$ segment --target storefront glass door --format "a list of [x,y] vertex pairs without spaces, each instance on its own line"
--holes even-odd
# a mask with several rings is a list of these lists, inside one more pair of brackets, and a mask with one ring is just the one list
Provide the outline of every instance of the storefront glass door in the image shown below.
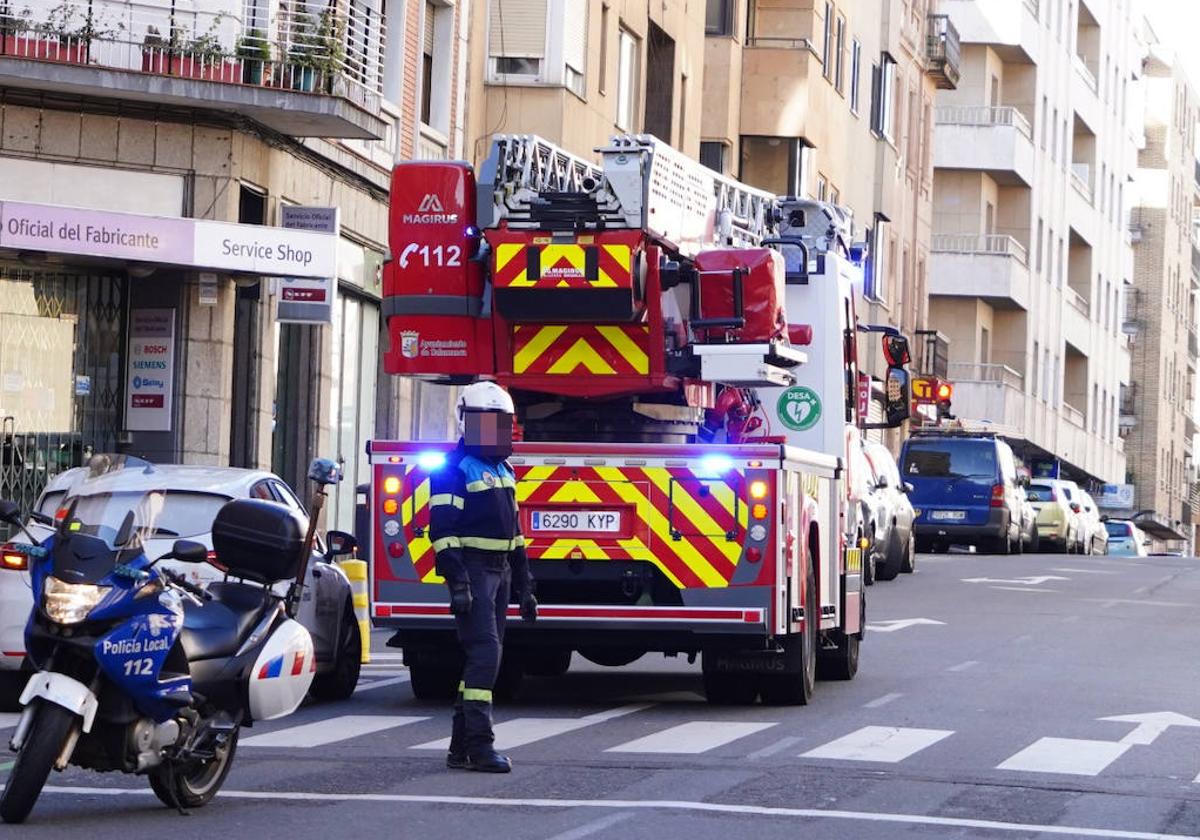
[[376,376],[379,353],[379,307],[373,301],[340,291],[333,309],[333,327],[331,413],[332,439],[345,476],[332,495],[328,527],[355,532],[355,499],[356,485],[370,481],[370,472],[364,445],[373,436],[376,407]]

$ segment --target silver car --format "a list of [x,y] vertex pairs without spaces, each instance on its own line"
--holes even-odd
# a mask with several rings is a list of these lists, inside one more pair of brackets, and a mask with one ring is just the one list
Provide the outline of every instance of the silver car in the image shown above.
[[875,576],[880,581],[892,580],[902,572],[911,574],[915,569],[915,536],[913,527],[914,509],[907,495],[911,486],[902,481],[896,462],[890,451],[881,443],[867,442],[864,446],[864,452],[873,473],[876,504],[873,505],[875,522],[877,553]]
[[[265,471],[185,465],[155,465],[152,473],[122,474],[120,490],[164,490],[164,503],[156,535],[145,543],[146,556],[154,559],[168,553],[176,539],[188,539],[208,546],[212,563],[195,565],[163,561],[163,565],[203,586],[224,579],[224,573],[215,563],[210,529],[220,507],[236,498],[256,498],[280,503],[307,516],[306,508],[280,477]],[[361,665],[361,636],[354,610],[350,583],[343,571],[325,557],[324,545],[319,540],[308,568],[297,618],[311,633],[316,653],[318,671],[310,692],[318,700],[334,700],[350,698],[357,684]],[[27,569],[17,567],[18,553],[6,546],[1,556],[14,559],[0,568],[0,604],[4,604],[5,620],[0,623],[0,649],[11,655],[0,657],[0,701],[10,701],[28,675],[23,671],[24,625],[33,603]],[[31,512],[28,530],[38,541],[50,535],[60,501],[77,475],[78,468],[61,473],[49,483]],[[18,542],[26,539],[23,533],[13,539]]]

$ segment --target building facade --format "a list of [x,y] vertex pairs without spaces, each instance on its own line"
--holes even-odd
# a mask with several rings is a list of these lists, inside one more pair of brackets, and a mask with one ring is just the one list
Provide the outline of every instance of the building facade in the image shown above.
[[[466,8],[444,0],[393,2],[390,22],[380,0],[268,2],[264,0],[219,0],[209,3],[31,0],[0,4],[0,299],[0,317],[9,323],[0,352],[6,386],[0,395],[4,423],[0,494],[29,503],[55,473],[84,462],[88,453],[118,450],[160,461],[273,468],[301,490],[308,460],[319,454],[342,460],[348,477],[331,504],[330,526],[352,526],[355,482],[365,480],[362,446],[370,437],[422,429],[410,388],[380,377],[380,272],[387,249],[387,190],[395,157],[440,149],[441,156],[461,156],[463,100],[457,67],[465,58]],[[264,257],[307,253],[325,275],[298,286],[287,272],[304,266]],[[33,245],[23,220],[54,222]],[[445,433],[446,404],[427,412]],[[335,216],[302,208],[338,208]],[[285,223],[314,230],[280,231]]]
[[1128,458],[1128,484],[1133,484],[1129,510],[1153,518],[1163,527],[1151,535],[1160,542],[1169,542],[1171,532],[1191,542],[1192,516],[1190,493],[1194,471],[1193,452],[1197,341],[1196,300],[1200,282],[1200,242],[1195,225],[1195,209],[1200,197],[1200,167],[1196,155],[1196,131],[1200,108],[1197,93],[1177,59],[1147,26],[1145,30],[1147,46],[1140,100],[1144,115],[1145,143],[1138,156],[1135,190],[1129,221],[1134,241],[1134,276],[1125,297],[1123,329],[1131,338],[1131,381],[1120,393],[1120,424]]
[[1121,329],[1121,292],[1132,280],[1132,247],[1126,217],[1140,131],[1131,93],[1141,72],[1130,0],[1027,0],[1002,3],[943,0],[942,8],[959,33],[962,46],[962,78],[956,90],[938,93],[934,147],[934,229],[929,293],[931,325],[950,337],[950,377],[955,383],[953,410],[957,416],[995,422],[1022,440],[1026,459],[1036,475],[1063,474],[1087,483],[1120,483],[1126,472],[1124,444],[1117,431],[1121,386],[1129,382],[1129,340]]

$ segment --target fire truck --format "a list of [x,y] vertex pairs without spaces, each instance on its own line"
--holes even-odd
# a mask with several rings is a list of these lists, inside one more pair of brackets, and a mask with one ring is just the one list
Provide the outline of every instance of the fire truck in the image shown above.
[[[579,158],[535,136],[497,136],[478,175],[464,162],[410,162],[396,166],[391,186],[390,261],[383,274],[387,373],[453,386],[489,377],[510,389],[517,407],[518,441],[512,458],[524,533],[541,606],[536,624],[509,621],[501,689],[526,673],[548,676],[566,672],[574,651],[601,665],[623,666],[650,652],[701,659],[706,695],[713,703],[808,703],[817,678],[850,680],[856,673],[865,620],[862,527],[850,457],[866,422],[857,357],[860,333],[854,302],[864,272],[847,213],[829,204],[779,198],[721,176],[648,135],[622,135],[597,151],[599,164]],[[443,466],[452,444],[375,440],[368,444],[372,474],[370,494],[371,616],[376,627],[394,628],[417,698],[449,697],[459,679],[460,655],[429,535],[430,474]],[[897,426],[908,413],[905,339],[886,332],[888,424]]]

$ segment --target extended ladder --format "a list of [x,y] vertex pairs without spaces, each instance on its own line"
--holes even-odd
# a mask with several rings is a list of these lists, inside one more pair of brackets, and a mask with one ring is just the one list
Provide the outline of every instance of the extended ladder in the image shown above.
[[602,161],[599,166],[576,156],[539,137],[527,135],[498,135],[493,139],[492,150],[480,173],[478,202],[481,227],[494,227],[505,221],[510,228],[562,230],[642,229],[682,256],[692,257],[707,246],[752,247],[775,235],[780,216],[777,197],[712,171],[650,135],[618,135],[606,146],[597,149]]

